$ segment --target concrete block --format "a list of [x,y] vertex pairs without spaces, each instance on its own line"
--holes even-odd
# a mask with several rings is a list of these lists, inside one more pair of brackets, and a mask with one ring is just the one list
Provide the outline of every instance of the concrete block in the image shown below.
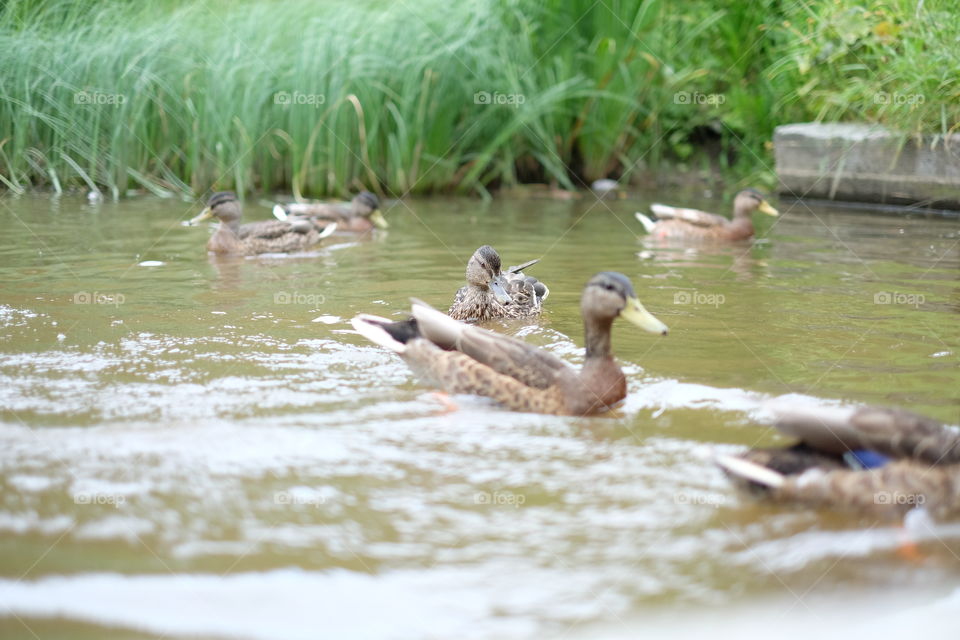
[[960,135],[926,137],[921,140],[910,138],[876,125],[829,123],[802,123],[778,126],[774,134],[774,148],[780,193],[798,197],[903,205],[919,205],[934,208],[960,209]]

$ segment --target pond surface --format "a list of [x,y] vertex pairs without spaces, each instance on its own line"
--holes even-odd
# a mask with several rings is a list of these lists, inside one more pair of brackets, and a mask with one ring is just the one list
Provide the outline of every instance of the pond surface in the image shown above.
[[[898,628],[934,632],[960,608],[960,532],[948,526],[920,538],[921,557],[909,560],[896,553],[903,532],[865,518],[766,505],[735,493],[709,459],[710,453],[785,442],[768,428],[762,402],[784,394],[803,394],[810,402],[897,405],[960,424],[960,226],[955,219],[910,218],[781,203],[782,218],[764,221],[753,245],[692,249],[641,241],[633,212],[656,200],[707,207],[717,202],[662,193],[644,199],[597,202],[410,200],[389,207],[390,231],[372,238],[334,237],[312,255],[215,260],[203,250],[209,229],[178,226],[199,209],[192,204],[146,199],[92,207],[77,199],[19,198],[0,201],[0,635],[7,637],[153,637],[454,638],[629,637],[678,625],[694,638],[725,623],[746,637],[816,633],[835,616],[889,633]],[[671,327],[667,338],[615,324],[614,348],[629,376],[630,397],[615,416],[581,419],[510,413],[478,398],[456,396],[452,413],[391,354],[352,333],[348,320],[359,311],[402,318],[413,295],[446,310],[474,249],[485,242],[497,247],[506,265],[542,258],[530,271],[552,288],[542,321],[497,325],[577,364],[581,360],[580,287],[597,270],[628,274],[648,309]],[[267,219],[265,203],[247,201],[246,220]]]

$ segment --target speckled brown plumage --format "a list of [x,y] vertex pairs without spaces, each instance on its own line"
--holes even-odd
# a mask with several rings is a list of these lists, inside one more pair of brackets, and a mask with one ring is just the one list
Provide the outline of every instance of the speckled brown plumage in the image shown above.
[[192,220],[192,224],[215,216],[219,221],[218,227],[207,243],[208,251],[220,254],[253,255],[265,253],[286,253],[306,250],[318,243],[325,236],[316,226],[306,221],[287,221],[273,220],[257,222],[241,225],[242,210],[239,202],[233,192],[219,192],[212,196],[203,212]]
[[468,262],[466,273],[467,284],[456,292],[454,301],[449,310],[450,317],[462,321],[475,323],[498,319],[515,319],[539,316],[542,310],[542,302],[549,294],[547,287],[536,279],[523,273],[523,269],[539,261],[535,260],[501,271],[501,257],[491,246],[485,245],[476,250]]
[[626,381],[610,350],[610,331],[613,320],[620,315],[649,331],[666,334],[667,327],[645,311],[636,298],[629,280],[621,274],[605,272],[593,277],[586,285],[581,301],[586,339],[586,360],[579,372],[555,356],[515,338],[458,322],[422,303],[413,304],[413,319],[399,322],[365,315],[353,319],[353,326],[366,337],[397,352],[419,376],[451,393],[463,393],[487,396],[513,410],[562,415],[589,415],[607,411],[626,396]]
[[[853,410],[792,407],[779,409],[777,428],[800,439],[801,443],[790,447],[750,450],[736,457],[780,475],[767,476],[748,467],[741,468],[727,457],[717,461],[739,485],[776,501],[852,510],[887,518],[901,517],[912,508],[923,506],[937,519],[960,516],[960,433],[932,419],[899,409],[865,407]],[[889,462],[875,468],[860,468],[851,462],[851,452],[869,451],[890,458]]]
[[758,210],[769,215],[777,215],[777,211],[770,206],[760,193],[752,189],[747,189],[739,192],[734,199],[732,219],[699,210],[680,208],[658,204],[652,205],[651,209],[659,220],[653,221],[641,214],[636,215],[652,237],[664,239],[683,239],[707,241],[733,241],[749,239],[755,234],[751,215]]

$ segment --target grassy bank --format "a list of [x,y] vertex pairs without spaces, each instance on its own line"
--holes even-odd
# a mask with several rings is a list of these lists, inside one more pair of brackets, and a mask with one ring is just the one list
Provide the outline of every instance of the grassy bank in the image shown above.
[[9,0],[0,17],[0,178],[8,189],[85,187],[120,195],[133,186],[161,193],[201,193],[210,188],[268,191],[287,188],[304,195],[343,194],[363,186],[390,193],[479,190],[520,181],[550,181],[569,188],[600,177],[627,177],[639,170],[720,163],[758,180],[770,175],[769,139],[775,124],[819,118],[881,122],[910,133],[947,133],[960,122],[960,22],[949,0],[910,0],[817,2],[657,0],[489,0],[475,3],[421,2],[233,2],[169,1],[159,4]]

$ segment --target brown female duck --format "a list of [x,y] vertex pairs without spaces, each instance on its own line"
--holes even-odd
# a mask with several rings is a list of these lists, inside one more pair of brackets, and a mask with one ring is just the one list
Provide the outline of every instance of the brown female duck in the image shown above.
[[776,501],[863,512],[882,517],[897,518],[916,507],[923,507],[933,516],[941,519],[960,515],[960,433],[932,419],[900,409],[862,407],[853,409],[782,405],[771,407],[777,417],[776,425],[779,430],[798,439],[799,443],[786,448],[752,449],[735,456],[716,456],[716,462],[737,484]]
[[501,260],[499,255],[490,245],[484,245],[476,250],[468,262],[466,273],[467,285],[458,290],[449,312],[451,318],[469,322],[479,322],[503,318],[523,318],[537,316],[541,313],[543,300],[549,295],[549,289],[535,278],[523,275],[522,270],[539,262],[534,260],[509,268],[505,273],[501,273]]
[[254,255],[265,253],[282,253],[300,251],[308,249],[333,232],[336,228],[336,224],[331,224],[321,231],[309,221],[285,221],[273,220],[257,222],[241,225],[242,208],[234,192],[218,192],[211,196],[205,209],[186,224],[193,225],[216,216],[220,223],[217,229],[207,244],[208,251],[219,254]]
[[560,415],[586,415],[604,413],[626,397],[626,380],[611,351],[611,325],[618,316],[650,332],[666,335],[667,327],[643,308],[628,278],[616,272],[602,272],[591,278],[585,286],[581,300],[586,346],[586,358],[580,371],[553,355],[518,339],[459,322],[419,301],[413,301],[412,319],[397,322],[363,313],[351,320],[355,329],[370,340],[399,354],[415,373],[448,392],[487,396],[513,410]]
[[389,225],[380,210],[380,202],[376,195],[364,190],[347,203],[292,203],[285,205],[275,205],[273,210],[274,216],[280,220],[287,220],[292,217],[309,219],[321,228],[335,221],[338,231],[366,232],[375,228],[386,229]]
[[722,216],[698,210],[673,207],[668,205],[656,204],[651,205],[651,211],[659,218],[656,222],[640,212],[635,214],[648,233],[657,238],[727,241],[743,240],[752,237],[754,233],[752,215],[755,210],[774,217],[780,213],[768,203],[761,193],[753,189],[745,189],[736,194],[733,205],[734,211],[732,221]]

